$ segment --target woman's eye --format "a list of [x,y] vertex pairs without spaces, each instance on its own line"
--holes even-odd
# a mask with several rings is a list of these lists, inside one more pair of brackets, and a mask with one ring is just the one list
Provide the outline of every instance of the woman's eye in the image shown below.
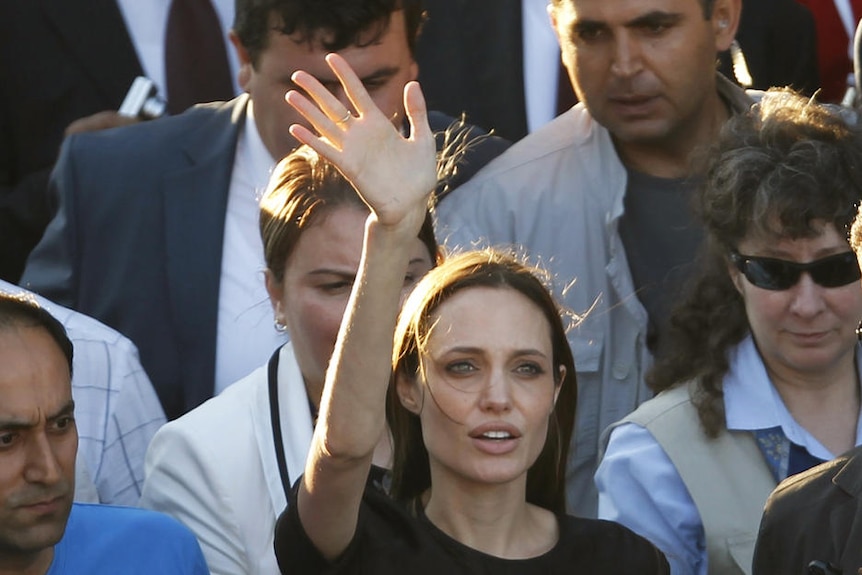
[[446,366],[446,371],[453,374],[458,375],[463,375],[472,373],[476,370],[475,366],[471,363],[466,361],[461,361],[457,362],[452,362]]
[[323,291],[328,292],[339,292],[351,289],[352,285],[350,282],[344,281],[339,281],[337,282],[332,282],[324,284],[320,286]]
[[517,373],[530,376],[535,375],[540,375],[544,373],[544,371],[540,365],[531,362],[527,362],[517,366],[516,371]]

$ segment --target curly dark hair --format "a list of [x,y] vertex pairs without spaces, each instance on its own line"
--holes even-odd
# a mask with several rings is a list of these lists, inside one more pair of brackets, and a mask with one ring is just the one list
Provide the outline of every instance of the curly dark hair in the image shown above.
[[256,66],[260,54],[268,45],[270,31],[277,30],[286,35],[297,34],[300,41],[314,42],[320,40],[319,32],[326,32],[324,48],[331,51],[341,50],[351,45],[365,46],[376,42],[387,30],[390,14],[398,10],[404,10],[408,47],[413,55],[424,16],[421,0],[236,0],[233,30],[248,52],[252,64]]
[[706,435],[716,437],[725,426],[722,381],[729,368],[728,351],[750,332],[744,303],[729,275],[729,254],[746,237],[806,239],[820,234],[823,222],[846,234],[862,194],[862,131],[846,117],[853,112],[833,106],[818,104],[787,89],[772,89],[746,114],[737,115],[727,122],[709,155],[706,178],[695,199],[695,209],[704,225],[706,237],[695,275],[691,278],[684,296],[671,315],[667,344],[671,352],[660,358],[645,378],[656,393],[691,380],[696,382],[692,398]]

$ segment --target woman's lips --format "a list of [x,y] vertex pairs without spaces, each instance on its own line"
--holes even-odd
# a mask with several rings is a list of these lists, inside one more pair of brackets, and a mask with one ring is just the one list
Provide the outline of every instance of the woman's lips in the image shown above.
[[475,447],[482,452],[494,455],[499,455],[507,453],[515,449],[520,441],[521,433],[515,426],[502,422],[495,422],[481,425],[470,431],[469,435]]

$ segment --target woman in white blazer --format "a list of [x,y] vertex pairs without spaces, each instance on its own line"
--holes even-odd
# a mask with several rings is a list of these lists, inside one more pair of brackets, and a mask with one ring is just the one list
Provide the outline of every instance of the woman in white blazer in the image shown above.
[[[278,574],[272,538],[277,515],[286,507],[291,484],[302,473],[311,439],[326,369],[360,261],[364,228],[368,209],[348,182],[329,163],[304,146],[279,162],[261,204],[260,225],[266,260],[266,285],[274,309],[275,329],[289,333],[291,341],[275,351],[269,362],[196,409],[165,425],[154,438],[147,453],[146,478],[140,505],[173,515],[197,535],[212,574]],[[435,264],[438,252],[429,215],[413,246],[410,266],[404,281],[404,294]]]

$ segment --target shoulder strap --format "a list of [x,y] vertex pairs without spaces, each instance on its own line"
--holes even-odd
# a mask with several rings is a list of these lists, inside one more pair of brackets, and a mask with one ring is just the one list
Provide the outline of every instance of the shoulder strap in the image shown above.
[[280,346],[273,354],[268,363],[268,391],[272,431],[278,467],[282,485],[288,505],[291,503],[291,484],[286,465],[286,458],[284,450],[283,440],[280,419],[280,415],[278,393],[278,375],[279,357],[281,350]]

